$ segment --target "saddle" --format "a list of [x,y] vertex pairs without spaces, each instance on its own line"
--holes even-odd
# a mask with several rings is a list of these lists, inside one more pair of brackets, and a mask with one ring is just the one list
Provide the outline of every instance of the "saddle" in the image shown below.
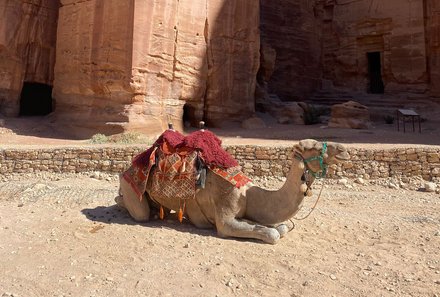
[[[179,199],[180,209],[178,215],[181,222],[185,206],[186,200],[194,198],[198,187],[204,189],[204,182],[208,168],[214,173],[220,176],[238,188],[243,186],[252,180],[242,173],[237,161],[230,156],[221,146],[221,141],[212,132],[204,130],[194,132],[186,137],[173,130],[166,130],[149,149],[135,157],[131,167],[123,173],[123,177],[130,185],[141,201],[147,185],[150,185],[149,192],[151,198],[158,197],[166,199]],[[160,215],[163,219],[163,209],[160,205]]]
[[177,149],[173,148],[165,141],[156,151],[155,160],[155,167],[151,174],[151,185],[150,194],[154,197],[162,197],[166,199],[189,199],[194,197],[196,192],[196,186],[197,180],[200,175],[199,170],[201,166],[201,162],[198,156],[198,151],[185,147]]

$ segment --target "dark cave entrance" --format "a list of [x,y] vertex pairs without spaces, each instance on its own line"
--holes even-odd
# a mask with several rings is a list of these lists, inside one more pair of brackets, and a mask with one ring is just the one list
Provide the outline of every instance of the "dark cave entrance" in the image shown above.
[[382,77],[381,54],[380,52],[369,52],[371,53],[367,53],[368,62],[369,84],[369,92],[375,94],[383,94],[384,92],[384,85]]
[[52,112],[52,86],[40,83],[24,82],[21,94],[20,101],[20,116],[43,116],[48,114]]

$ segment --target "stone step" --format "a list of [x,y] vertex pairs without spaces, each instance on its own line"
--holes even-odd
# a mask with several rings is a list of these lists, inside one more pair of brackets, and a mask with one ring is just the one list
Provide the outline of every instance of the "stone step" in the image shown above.
[[416,107],[423,108],[427,107],[432,106],[433,102],[425,97],[421,97],[397,98],[393,96],[385,95],[379,95],[379,97],[376,95],[368,96],[370,95],[358,95],[327,93],[318,93],[310,97],[306,102],[311,104],[332,105],[341,103],[352,100],[360,103],[366,106],[371,107],[395,108]]

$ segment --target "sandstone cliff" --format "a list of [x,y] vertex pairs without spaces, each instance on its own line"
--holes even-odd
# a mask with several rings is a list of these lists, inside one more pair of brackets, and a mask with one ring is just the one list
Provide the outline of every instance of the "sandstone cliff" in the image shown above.
[[432,96],[440,97],[440,2],[436,0],[426,0],[425,3],[426,23],[426,27],[428,54],[428,66],[430,70],[430,92]]
[[[411,1],[351,0],[259,0],[125,0],[0,0],[0,113],[17,117],[20,109],[20,93],[25,82],[33,82],[53,86],[54,116],[58,123],[109,133],[117,133],[128,129],[149,132],[160,132],[170,120],[180,130],[185,110],[185,117],[194,124],[203,119],[210,124],[220,124],[225,121],[245,119],[255,111],[255,90],[262,100],[272,96],[287,101],[308,99],[309,95],[320,88],[350,92],[369,92],[370,81],[368,52],[380,57],[378,74],[386,93],[410,92],[429,93],[440,98],[440,5],[438,0]],[[256,89],[257,71],[260,86]]]
[[382,77],[386,92],[425,92],[427,88],[428,76],[426,62],[424,11],[423,1],[343,0],[339,1],[329,0],[320,0],[317,8],[322,21],[323,53],[323,63],[324,77],[332,82],[336,87],[352,91],[368,92],[368,67],[367,52],[381,52]]
[[322,74],[321,57],[320,28],[314,13],[314,1],[300,0],[284,0],[280,1],[266,0],[261,0],[261,38],[263,46],[268,46],[274,49],[276,53],[276,59],[273,74],[268,81],[269,91],[275,93],[283,100],[304,100],[311,93],[319,88]]
[[184,103],[193,121],[204,118],[209,122],[216,124],[229,119],[240,119],[254,111],[254,90],[259,61],[258,5],[248,0],[229,1],[223,0],[180,0],[137,0],[129,1],[107,0],[62,0],[58,30],[57,62],[55,68],[54,96],[57,106],[57,118],[87,127],[99,127],[111,133],[120,132],[124,129],[150,131],[160,131],[166,127],[166,123],[171,120],[180,128]]
[[55,46],[58,11],[58,1],[48,0],[21,1],[13,0],[0,0],[0,112],[6,115],[15,116],[19,115],[19,100],[23,82],[33,82],[52,85],[54,74],[53,72],[55,60]]

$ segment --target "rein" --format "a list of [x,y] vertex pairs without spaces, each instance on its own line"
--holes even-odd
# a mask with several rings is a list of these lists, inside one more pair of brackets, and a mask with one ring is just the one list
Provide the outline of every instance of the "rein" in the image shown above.
[[[305,169],[302,178],[306,183],[307,187],[307,191],[303,194],[305,195],[311,186],[312,183],[308,182],[306,176],[309,174],[317,179],[326,177],[328,165],[324,163],[324,156],[327,150],[327,142],[323,142],[323,147],[320,155],[304,159],[301,154],[295,151],[295,158],[303,162]],[[301,218],[293,218],[296,220],[303,220],[308,218],[315,209],[319,201],[324,187],[324,182],[322,185],[318,197],[313,206],[308,214]],[[315,160],[319,160],[320,171],[316,172],[311,169],[307,164]]]
[[321,195],[324,185],[324,183],[323,183],[317,199],[315,202],[315,203],[311,209],[308,214],[301,218],[296,218],[294,217],[295,220],[303,220],[309,217],[316,207],[320,199]]

